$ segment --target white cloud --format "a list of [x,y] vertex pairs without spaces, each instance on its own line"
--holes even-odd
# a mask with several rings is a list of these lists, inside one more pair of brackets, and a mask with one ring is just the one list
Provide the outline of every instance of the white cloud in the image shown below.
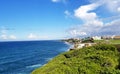
[[59,3],[60,2],[65,4],[69,1],[67,0],[50,0],[54,3]]
[[71,15],[71,14],[68,10],[64,10],[66,11],[64,12],[67,16]]
[[8,30],[2,29],[1,32],[3,34],[5,34],[7,31]]
[[17,39],[18,38],[14,35],[10,35],[9,38],[15,40],[13,39]]
[[96,3],[92,3],[92,4],[81,6],[77,9],[74,11],[74,16],[83,21],[84,23],[79,26],[76,27],[75,30],[76,33],[73,33],[79,36],[91,35],[95,32],[99,32],[97,31],[103,26],[103,22],[100,20],[99,19],[96,13],[91,11],[95,10],[98,6],[99,8],[100,4]]
[[102,21],[99,20],[97,14],[94,12],[91,11],[94,10],[100,5],[98,3],[94,3],[92,4],[81,6],[77,9],[74,11],[74,16],[80,19],[85,22],[84,25],[88,25],[97,26],[102,26],[103,25]]
[[118,8],[120,7],[120,0],[106,0],[105,4],[110,11],[113,12],[118,12]]
[[0,36],[0,38],[4,40],[8,39],[7,35],[3,34]]
[[95,4],[92,4],[81,6],[73,12],[76,12],[74,13],[75,17],[76,17],[83,20],[87,21],[96,19],[97,17],[96,13],[92,12],[88,12],[95,9],[97,9],[95,8],[99,6],[98,5],[94,3]]
[[7,40],[12,40],[10,39],[14,40],[18,38],[14,35],[10,35],[2,34],[0,37],[0,39]]
[[100,35],[120,35],[120,19],[116,19],[118,20],[114,20],[111,22],[107,23],[103,26],[99,32]]
[[[98,26],[86,25],[88,26],[84,25],[79,26],[72,28],[74,29],[69,29],[69,33],[74,36],[86,36],[84,35],[89,36],[94,36],[98,35],[96,36],[109,35],[120,35],[120,26],[119,22],[120,24],[120,19],[116,19],[118,20],[114,20],[108,23],[107,23],[102,26]],[[82,32],[82,33],[81,34],[81,32]]]
[[[77,27],[70,28],[68,31],[70,35],[75,36],[73,37],[82,36],[86,36],[88,34],[83,30],[82,29],[85,29],[81,26],[77,26]],[[82,27],[83,28],[81,28],[81,27]]]
[[67,10],[65,10],[64,13],[66,18],[71,17],[73,17],[71,13]]
[[6,34],[7,32],[6,28],[4,26],[2,27],[1,28],[1,32],[2,34]]
[[40,35],[42,36],[32,33],[31,32],[28,36],[28,40],[50,40],[52,37],[45,35]]
[[5,40],[11,40],[12,39],[13,40],[18,38],[14,35],[8,34],[9,30],[12,30],[8,28],[7,28],[3,26],[3,27],[0,28],[0,39]]
[[51,1],[56,3],[61,1],[59,0],[51,0]]
[[105,9],[106,7],[106,10],[109,10],[111,12],[119,12],[117,10],[120,6],[120,0],[88,0],[92,3],[97,3],[101,5],[102,7],[103,5]]
[[118,10],[119,13],[120,11],[120,7],[119,6],[117,10]]
[[38,36],[32,33],[31,32],[28,36],[29,39],[38,39]]
[[6,31],[5,27],[1,27],[0,30],[1,28],[0,32],[1,32],[0,38],[4,40],[7,40],[8,38],[7,34],[6,36],[7,30]]
[[[79,26],[71,28],[70,30],[69,28],[69,33],[74,36],[86,36],[84,35],[88,36],[103,35],[120,35],[120,23],[119,25],[120,21],[119,16],[115,17],[117,16],[113,17],[110,17],[110,19],[114,19],[108,22],[109,23],[104,23],[103,20],[99,20],[103,18],[99,18],[99,17],[94,10],[98,9],[98,7],[102,6],[106,7],[109,11],[107,12],[117,12],[119,11],[120,13],[120,0],[108,0],[102,1],[104,0],[95,1],[97,0],[92,0],[92,3],[87,5],[80,6],[78,9],[74,10],[74,16],[84,22],[82,23],[84,24],[80,24]],[[108,17],[107,19],[109,19]]]

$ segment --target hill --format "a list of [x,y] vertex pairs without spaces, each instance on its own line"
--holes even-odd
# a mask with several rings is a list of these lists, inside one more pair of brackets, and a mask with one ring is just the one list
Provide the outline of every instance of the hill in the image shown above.
[[108,44],[99,44],[91,47],[83,48],[78,50],[74,50],[72,51],[66,52],[57,56],[54,58],[47,64],[42,67],[37,69],[32,72],[32,74],[120,74],[120,57],[119,57],[120,55],[116,47],[112,45]]

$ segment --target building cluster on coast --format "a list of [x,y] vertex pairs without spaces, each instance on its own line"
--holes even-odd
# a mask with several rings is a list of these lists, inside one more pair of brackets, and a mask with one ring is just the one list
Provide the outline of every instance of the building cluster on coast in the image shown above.
[[65,39],[64,41],[69,43],[73,45],[72,49],[71,47],[70,50],[79,49],[80,48],[92,46],[96,44],[96,42],[94,41],[106,40],[107,43],[107,40],[120,40],[120,36],[116,36],[114,35],[112,36],[99,36],[87,37],[80,39],[82,38],[75,38]]
[[120,36],[112,35],[114,36],[97,36],[91,37],[95,40],[101,40],[106,39],[107,40],[111,39],[116,40],[120,39]]

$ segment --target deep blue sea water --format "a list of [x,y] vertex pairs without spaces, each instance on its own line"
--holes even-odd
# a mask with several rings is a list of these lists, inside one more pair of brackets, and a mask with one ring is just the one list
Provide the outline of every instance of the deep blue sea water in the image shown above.
[[45,64],[54,57],[59,54],[63,52],[67,51],[67,50],[69,47],[70,46],[64,43],[65,42],[57,41],[21,41],[17,42],[0,42],[0,74],[29,74],[35,69],[39,67],[40,67]]

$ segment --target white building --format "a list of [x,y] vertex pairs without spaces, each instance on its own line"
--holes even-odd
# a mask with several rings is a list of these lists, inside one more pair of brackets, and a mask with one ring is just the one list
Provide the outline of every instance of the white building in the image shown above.
[[85,45],[86,44],[79,44],[77,48],[83,48]]
[[101,36],[95,36],[91,38],[95,39],[93,40],[102,40]]
[[96,44],[97,43],[82,43],[80,44],[79,44],[77,48],[80,48],[92,46]]

